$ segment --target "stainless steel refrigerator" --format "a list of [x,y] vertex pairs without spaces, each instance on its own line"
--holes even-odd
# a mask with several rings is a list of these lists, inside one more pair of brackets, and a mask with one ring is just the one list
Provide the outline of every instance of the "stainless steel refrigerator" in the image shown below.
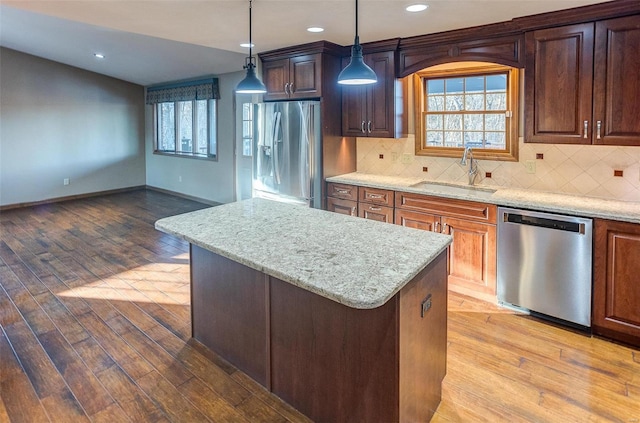
[[319,101],[286,101],[254,104],[253,178],[252,185],[253,196],[266,198],[318,208],[322,207],[321,185],[322,181],[322,138]]

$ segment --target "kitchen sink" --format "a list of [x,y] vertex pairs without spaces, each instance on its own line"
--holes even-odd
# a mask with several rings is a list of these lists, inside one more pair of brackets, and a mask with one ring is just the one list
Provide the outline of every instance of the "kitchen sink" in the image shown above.
[[466,198],[471,197],[480,199],[491,197],[497,190],[485,187],[471,186],[453,185],[430,182],[424,182],[417,183],[410,186],[412,188],[423,190],[427,193],[441,194],[449,196]]

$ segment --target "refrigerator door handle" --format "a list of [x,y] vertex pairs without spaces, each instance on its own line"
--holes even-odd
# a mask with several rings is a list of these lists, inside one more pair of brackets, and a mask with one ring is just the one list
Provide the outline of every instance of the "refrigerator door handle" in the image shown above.
[[274,175],[276,184],[281,185],[280,164],[280,160],[279,156],[280,152],[279,145],[280,141],[278,138],[279,130],[281,126],[281,112],[277,112],[275,115],[274,129],[273,142],[273,153],[274,171]]

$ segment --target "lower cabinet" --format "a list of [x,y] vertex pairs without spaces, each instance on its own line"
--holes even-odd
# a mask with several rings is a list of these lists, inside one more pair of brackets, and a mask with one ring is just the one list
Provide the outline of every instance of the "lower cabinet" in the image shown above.
[[595,232],[594,257],[593,318],[592,324],[594,333],[621,341],[640,346],[640,225],[636,224],[614,221],[594,219]]
[[339,213],[395,224],[418,229],[447,234],[453,236],[453,241],[448,251],[448,287],[453,291],[491,302],[496,302],[496,282],[497,278],[496,255],[496,247],[497,235],[496,230],[497,206],[470,201],[449,199],[435,196],[349,185],[328,183],[327,210]]
[[491,302],[496,302],[496,282],[497,278],[496,257],[496,206],[487,204],[460,200],[455,200],[418,194],[397,192],[396,197],[395,222],[400,225],[452,235],[453,240],[448,252],[448,276],[449,290]]

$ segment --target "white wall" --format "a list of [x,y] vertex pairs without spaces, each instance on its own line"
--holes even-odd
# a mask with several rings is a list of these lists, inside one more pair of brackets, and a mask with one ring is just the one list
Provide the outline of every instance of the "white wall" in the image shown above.
[[217,133],[218,157],[216,161],[182,157],[154,154],[153,125],[153,106],[146,106],[145,111],[146,157],[146,175],[147,185],[215,202],[226,203],[234,201],[234,144],[235,140],[234,113],[234,90],[236,86],[245,75],[244,70],[218,76],[220,89],[220,98],[217,102],[217,114],[218,118]]
[[[142,185],[145,184],[144,128],[144,102],[143,87],[130,83],[3,48],[0,51],[0,205],[9,205]],[[70,178],[70,185],[63,186],[63,178]]]

